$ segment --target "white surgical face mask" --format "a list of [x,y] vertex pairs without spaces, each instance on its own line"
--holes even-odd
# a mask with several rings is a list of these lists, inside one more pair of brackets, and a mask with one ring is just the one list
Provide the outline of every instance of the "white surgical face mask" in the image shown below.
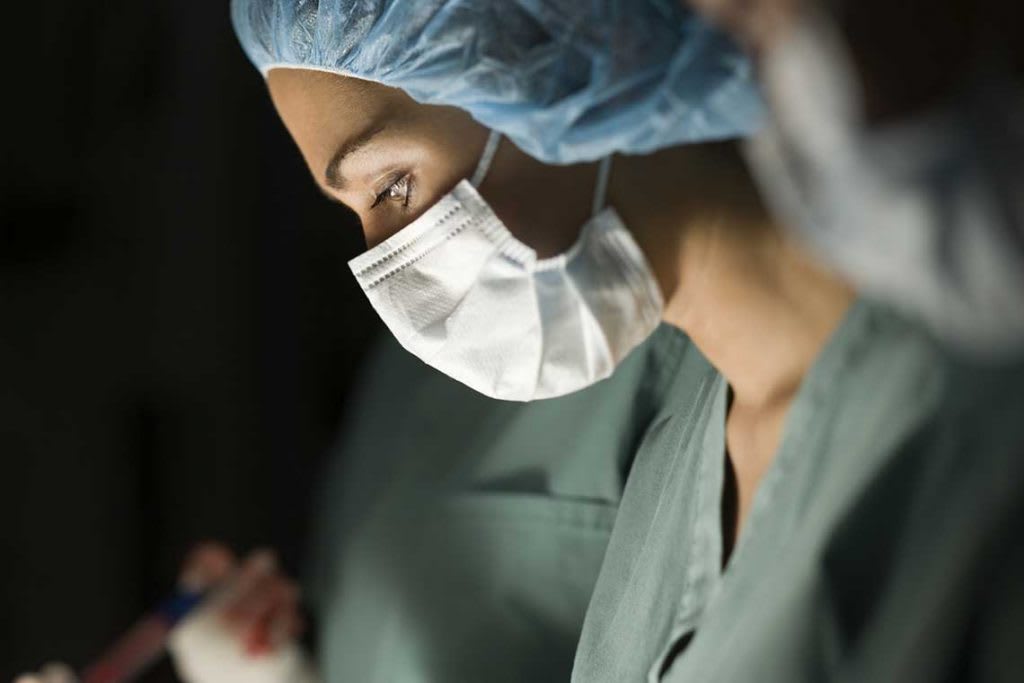
[[500,399],[525,401],[554,397],[574,392],[607,377],[631,350],[641,343],[659,324],[663,306],[661,294],[642,253],[613,208],[602,208],[610,164],[602,163],[592,218],[585,224],[575,245],[554,258],[538,259],[534,250],[516,239],[475,189],[489,168],[499,137],[493,133],[471,181],[465,180],[404,229],[349,264],[376,311],[401,344],[426,363],[483,394]]
[[776,213],[865,294],[891,303],[922,319],[938,336],[958,350],[985,357],[1015,351],[1024,346],[1024,101],[1006,97],[1007,90],[980,86],[961,107],[947,107],[904,123],[875,128],[864,124],[859,84],[836,28],[827,19],[808,16],[763,60],[763,79],[775,120],[753,139],[747,149],[752,166]]

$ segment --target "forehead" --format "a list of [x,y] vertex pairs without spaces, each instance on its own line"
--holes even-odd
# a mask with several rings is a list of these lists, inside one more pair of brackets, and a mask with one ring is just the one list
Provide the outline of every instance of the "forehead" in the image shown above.
[[335,151],[356,132],[402,109],[403,103],[409,99],[403,92],[380,84],[336,74],[306,69],[278,68],[268,72],[267,83],[275,108],[314,174],[319,175]]
[[393,106],[407,97],[401,91],[381,84],[327,72],[305,69],[277,68],[268,72],[267,83],[274,104],[286,122],[303,123],[307,117],[322,125],[325,117],[341,116],[347,118],[376,115],[382,108]]

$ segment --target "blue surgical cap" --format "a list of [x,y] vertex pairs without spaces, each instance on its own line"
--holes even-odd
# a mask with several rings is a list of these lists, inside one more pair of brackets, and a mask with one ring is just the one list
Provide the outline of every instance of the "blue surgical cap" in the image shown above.
[[460,107],[486,126],[505,134],[527,153],[546,163],[567,163],[594,160],[612,153],[643,153],[683,143],[735,137],[750,132],[760,119],[761,104],[748,59],[726,38],[674,0],[232,0],[234,27],[248,56],[265,76],[274,67],[308,68],[371,80],[402,89],[419,102]]

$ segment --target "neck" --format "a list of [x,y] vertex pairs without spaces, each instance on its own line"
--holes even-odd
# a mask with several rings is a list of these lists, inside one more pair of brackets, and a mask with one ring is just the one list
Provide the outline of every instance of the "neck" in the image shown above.
[[665,320],[682,328],[713,365],[724,375],[733,390],[735,403],[756,409],[769,409],[787,403],[852,301],[853,293],[843,282],[822,268],[772,224],[733,145],[708,145],[679,148],[647,157],[628,157],[617,160],[610,189],[611,200],[649,259],[666,299]]
[[804,252],[775,232],[752,234],[720,224],[690,234],[680,255],[680,283],[666,307],[666,319],[684,329],[713,365],[725,376],[733,390],[736,404],[755,409],[770,409],[789,403],[809,369],[846,312],[854,296],[850,288],[814,263]]

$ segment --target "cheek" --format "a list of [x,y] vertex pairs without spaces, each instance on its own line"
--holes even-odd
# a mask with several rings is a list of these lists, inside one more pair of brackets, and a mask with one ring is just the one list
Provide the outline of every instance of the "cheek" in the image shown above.
[[563,253],[575,243],[585,223],[590,219],[596,169],[589,167],[550,167],[530,162],[531,167],[511,176],[501,176],[502,168],[496,168],[497,174],[482,186],[481,191],[499,217],[517,239],[536,251],[539,258],[546,258]]
[[412,215],[405,216],[385,213],[372,212],[365,216],[360,216],[363,234],[369,250],[397,234],[413,221],[416,216]]
[[434,183],[448,190],[461,180],[469,178],[476,168],[489,134],[488,129],[476,122],[466,114],[458,111],[448,111],[446,107],[441,113],[432,117],[423,131],[424,138],[430,141],[431,159],[433,163]]
[[506,223],[509,230],[517,239],[533,249],[540,259],[553,257],[567,252],[577,241],[584,225],[589,218],[589,213],[561,214],[551,221],[544,217],[538,217],[525,212],[518,215],[514,210],[504,212],[510,215]]
[[399,232],[403,226],[395,224],[390,226],[371,216],[368,217],[360,217],[362,229],[368,250],[373,248]]

